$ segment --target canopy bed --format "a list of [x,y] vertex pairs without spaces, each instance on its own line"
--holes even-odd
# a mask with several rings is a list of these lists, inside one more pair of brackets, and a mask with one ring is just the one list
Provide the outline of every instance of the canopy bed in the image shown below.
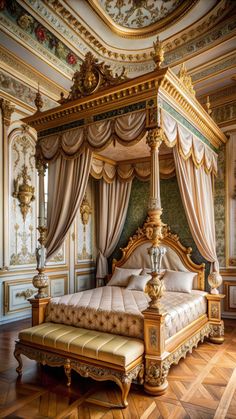
[[[218,293],[220,278],[215,246],[214,217],[212,179],[217,170],[217,150],[226,140],[223,134],[207,113],[196,100],[189,76],[183,66],[178,79],[169,68],[160,68],[163,56],[159,40],[154,45],[153,57],[157,68],[152,72],[131,80],[127,79],[124,74],[113,76],[108,66],[101,64],[88,52],[79,72],[75,72],[72,89],[67,98],[61,97],[59,107],[43,112],[40,94],[36,97],[37,113],[23,120],[37,130],[38,136],[36,158],[39,176],[39,223],[38,274],[32,281],[40,292],[31,300],[33,326],[61,325],[74,330],[96,330],[102,340],[105,334],[126,336],[130,339],[129,350],[135,342],[143,342],[143,352],[139,350],[128,366],[122,367],[119,377],[111,355],[107,364],[99,356],[99,347],[95,349],[97,370],[91,363],[90,350],[81,355],[79,346],[71,355],[68,347],[63,353],[54,341],[46,344],[38,329],[23,331],[16,345],[15,355],[20,364],[17,371],[22,372],[21,353],[50,365],[64,365],[70,384],[70,370],[74,368],[84,375],[83,362],[86,367],[86,374],[96,379],[113,379],[122,387],[122,405],[127,405],[127,395],[132,379],[143,376],[145,392],[156,395],[161,394],[168,388],[167,376],[170,367],[207,336],[214,342],[220,343],[224,340],[220,303],[223,296]],[[90,174],[100,180],[98,214],[99,220],[97,276],[104,277],[107,273],[107,259],[117,243],[125,218],[132,179],[136,175],[144,179],[150,177],[150,195],[148,217],[145,223],[130,240],[120,260],[113,263],[113,275],[106,287],[50,300],[45,291],[47,280],[45,269],[45,260],[53,255],[60,247],[82,201]],[[165,174],[175,171],[188,221],[193,237],[201,254],[212,263],[212,272],[210,276],[211,294],[205,292],[204,266],[195,264],[191,259],[191,249],[183,247],[179,240],[161,220],[162,212],[159,187],[159,170]],[[49,169],[47,224],[45,218],[44,195],[44,175],[47,164]],[[159,162],[159,149],[164,151]],[[61,336],[56,335],[57,342],[61,342]],[[63,334],[69,333],[69,329],[63,329]],[[150,149],[150,159],[146,157]],[[169,150],[173,151],[171,159]],[[164,283],[167,289],[164,294]]]

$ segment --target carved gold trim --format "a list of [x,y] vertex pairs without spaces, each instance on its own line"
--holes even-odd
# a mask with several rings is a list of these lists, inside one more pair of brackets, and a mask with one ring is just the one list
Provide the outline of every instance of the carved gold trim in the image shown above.
[[150,94],[153,96],[159,94],[175,107],[183,116],[205,135],[205,136],[214,146],[218,148],[220,144],[226,142],[225,136],[199,103],[193,96],[190,97],[188,91],[178,78],[170,69],[162,69],[157,72],[152,72],[138,77],[115,86],[105,89],[101,92],[97,92],[85,98],[81,98],[69,103],[64,104],[57,108],[42,112],[26,118],[23,121],[34,128],[39,132],[54,127],[58,127],[59,120],[61,125],[69,123],[78,120],[78,113],[81,119],[87,119],[95,115],[120,108],[122,106],[127,106],[140,101],[149,100]]
[[131,29],[120,25],[113,21],[111,17],[107,14],[104,11],[98,2],[94,0],[88,0],[90,4],[93,9],[104,22],[112,31],[120,36],[127,38],[144,38],[158,33],[161,29],[166,28],[184,17],[186,13],[194,7],[198,0],[186,0],[174,11],[164,18],[159,21],[142,28],[138,29]]
[[[66,6],[65,3],[59,0],[49,0],[47,4],[48,8],[54,13],[55,13],[68,24],[71,30],[78,35],[88,45],[88,49],[92,45],[93,50],[100,54],[100,56],[115,60],[123,61],[127,61],[127,63],[132,63],[136,62],[143,63],[151,60],[151,48],[143,50],[136,50],[134,54],[132,54],[125,49],[120,48],[116,48],[106,42],[104,42],[98,34],[94,35],[94,29],[89,26],[87,22],[82,21],[81,17],[75,11],[71,12],[71,9]],[[229,0],[221,0],[204,16],[190,26],[192,28],[186,28],[178,33],[178,38],[174,35],[166,39],[164,44],[166,51],[171,51],[196,38],[216,26],[227,12],[229,15],[230,5]],[[235,19],[229,18],[227,22]]]
[[224,310],[228,312],[232,312],[236,313],[236,308],[234,308],[230,307],[230,287],[232,286],[236,287],[236,281],[223,281],[224,291],[224,293],[226,296],[224,303]]
[[[177,253],[184,265],[189,271],[193,271],[197,273],[198,277],[198,288],[201,290],[205,290],[205,264],[203,263],[199,265],[195,264],[191,259],[192,248],[187,248],[179,241],[179,237],[177,234],[173,234],[168,226],[164,226],[162,229],[162,238],[160,241],[160,245],[166,245],[173,249]],[[142,228],[139,228],[133,236],[129,238],[128,244],[125,248],[121,248],[122,253],[122,257],[118,261],[114,259],[112,263],[112,270],[114,270],[115,266],[120,267],[126,262],[132,253],[136,248],[142,244],[147,243],[152,243],[148,231],[149,224],[147,219]]]

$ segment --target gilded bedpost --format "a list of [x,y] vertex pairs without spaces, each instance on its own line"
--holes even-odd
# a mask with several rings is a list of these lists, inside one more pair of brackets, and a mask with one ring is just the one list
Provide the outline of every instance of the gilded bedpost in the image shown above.
[[144,319],[144,331],[145,353],[145,376],[144,389],[149,394],[156,395],[160,395],[164,393],[168,386],[167,376],[169,371],[170,365],[169,361],[167,359],[169,353],[165,351],[165,318],[167,313],[159,313],[154,309],[149,308],[143,311]]
[[209,338],[212,343],[216,343],[220,344],[224,342],[224,323],[222,319],[221,321],[221,300],[226,296],[222,294],[208,294],[206,297],[208,301],[208,317],[210,325],[210,333]]

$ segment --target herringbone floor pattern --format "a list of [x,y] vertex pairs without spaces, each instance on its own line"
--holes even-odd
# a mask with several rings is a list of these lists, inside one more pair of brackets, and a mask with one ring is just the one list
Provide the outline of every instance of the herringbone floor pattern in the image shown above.
[[13,356],[14,342],[19,330],[29,326],[30,322],[28,320],[0,327],[0,418],[15,419],[51,418],[78,419],[170,419],[236,419],[236,321],[230,320],[225,321],[226,331],[226,339],[223,345],[214,345],[208,342],[203,343],[176,366],[172,367],[169,376],[169,388],[165,395],[158,397],[151,397],[145,394],[140,386],[133,386],[128,399],[130,405],[125,410],[112,407],[120,401],[120,390],[112,383],[98,383],[88,379],[81,378],[75,373],[72,377],[72,385],[69,390],[66,386],[66,380],[62,368],[41,367],[33,361],[24,358],[24,371],[22,379],[18,380],[15,370],[16,362]]

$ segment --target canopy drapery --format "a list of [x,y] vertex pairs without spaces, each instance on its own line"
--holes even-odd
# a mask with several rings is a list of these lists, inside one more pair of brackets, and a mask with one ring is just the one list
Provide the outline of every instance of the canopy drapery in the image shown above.
[[96,274],[97,278],[104,278],[108,273],[108,266],[107,259],[112,253],[114,251],[120,237],[126,217],[129,201],[132,183],[132,179],[128,182],[120,182],[120,180],[116,178],[112,183],[107,183],[104,179],[100,179],[97,191],[97,213],[96,211],[97,219],[97,245],[98,249],[97,264],[97,272]]
[[87,148],[97,152],[102,150],[108,146],[112,141],[116,141],[127,146],[131,146],[140,140],[144,136],[146,131],[145,129],[146,113],[142,111],[120,116],[114,119],[97,122],[82,128],[77,128],[66,131],[59,134],[55,134],[42,138],[39,143],[37,149],[37,155],[47,162],[56,160],[60,154],[62,156],[66,159],[73,159],[78,157]]
[[[99,188],[101,196],[99,203],[99,221],[100,233],[97,238],[99,252],[97,277],[103,277],[107,272],[107,264],[106,259],[112,252],[117,244],[126,215],[132,180],[135,176],[146,181],[150,176],[150,161],[144,161],[132,163],[126,162],[115,165],[92,156],[92,150],[97,152],[107,147],[113,140],[130,147],[142,139],[146,132],[146,111],[138,111],[111,119],[98,121],[85,127],[80,127],[57,134],[42,138],[38,143],[37,153],[44,161],[49,162],[48,236],[46,245],[48,258],[52,256],[60,247],[80,205],[84,195],[89,175],[101,180]],[[212,192],[211,175],[217,172],[217,153],[163,109],[161,113],[161,123],[165,135],[164,140],[167,146],[173,148],[174,154],[174,159],[160,160],[160,172],[165,177],[173,176],[175,169],[188,221],[192,234],[200,253],[217,267],[216,244],[214,228],[214,212]]]
[[47,240],[45,246],[47,250],[47,259],[49,259],[59,250],[74,219],[80,206],[85,193],[88,181],[92,156],[92,152],[87,148],[78,158],[71,160],[67,160],[60,156],[54,161],[49,164],[48,202],[47,219]]

